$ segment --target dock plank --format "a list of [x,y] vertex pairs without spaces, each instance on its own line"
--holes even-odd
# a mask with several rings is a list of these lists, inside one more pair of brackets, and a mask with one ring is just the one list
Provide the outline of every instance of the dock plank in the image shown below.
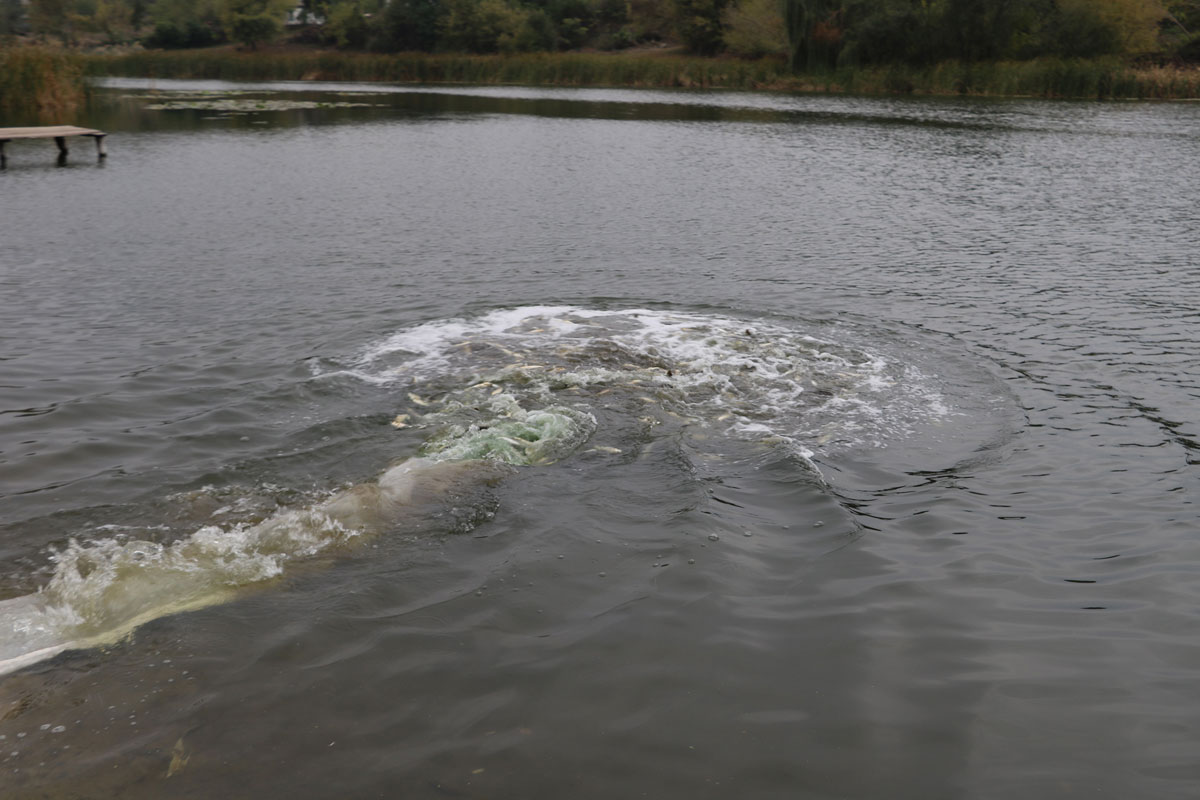
[[92,137],[96,145],[98,158],[103,159],[107,156],[104,141],[107,134],[103,131],[75,126],[62,125],[57,126],[17,127],[0,128],[0,168],[4,168],[8,162],[4,147],[7,142],[18,139],[53,139],[58,147],[60,164],[64,163],[69,151],[65,138],[72,136],[83,136]]
[[104,131],[73,126],[39,126],[37,127],[20,127],[0,128],[0,140],[35,138],[53,138],[78,135],[99,136],[105,135]]

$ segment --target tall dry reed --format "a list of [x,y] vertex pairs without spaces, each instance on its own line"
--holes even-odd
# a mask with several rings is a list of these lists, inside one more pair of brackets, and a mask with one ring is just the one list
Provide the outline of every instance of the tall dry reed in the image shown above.
[[1118,59],[1043,59],[1015,62],[946,62],[924,67],[898,65],[791,74],[781,60],[766,59],[754,61],[669,55],[552,53],[483,56],[417,53],[379,54],[326,51],[249,53],[218,49],[189,51],[147,51],[123,55],[86,56],[86,69],[92,74],[146,77],[245,80],[335,80],[410,83],[443,83],[653,87],[660,88],[767,89],[807,92],[876,95],[901,94],[994,96],[1096,99],[1200,99],[1200,68],[1141,68]]
[[326,52],[245,53],[227,50],[149,51],[116,56],[87,56],[87,69],[91,74],[170,78],[249,80],[339,80],[414,83],[443,83],[724,88],[774,88],[791,81],[784,64],[778,60],[749,61],[660,55],[545,53],[498,56],[405,53],[385,54]]
[[49,121],[68,122],[83,107],[86,97],[83,60],[80,56],[62,50],[41,46],[11,46],[0,49],[0,112],[7,117],[21,117],[43,122]]
[[890,94],[953,95],[1107,100],[1114,99],[1153,99],[1172,100],[1200,98],[1200,69],[1183,67],[1139,67],[1118,59],[1037,59],[1026,61],[971,63],[949,61],[926,67],[893,66],[838,71],[828,78],[831,90],[862,94]]

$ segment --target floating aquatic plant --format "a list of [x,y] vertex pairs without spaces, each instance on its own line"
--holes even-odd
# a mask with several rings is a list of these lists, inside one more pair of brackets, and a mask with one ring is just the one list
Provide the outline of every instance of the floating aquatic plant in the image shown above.
[[163,101],[150,104],[145,107],[149,110],[201,110],[231,112],[277,111],[303,110],[325,108],[371,107],[372,104],[347,102],[342,101],[332,102],[225,97],[215,99],[193,98]]

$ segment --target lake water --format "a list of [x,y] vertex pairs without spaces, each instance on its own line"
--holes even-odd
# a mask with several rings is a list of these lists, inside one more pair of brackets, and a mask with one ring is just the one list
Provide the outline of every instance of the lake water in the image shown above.
[[27,798],[1192,798],[1200,772],[1200,105],[836,98],[759,94],[112,81],[86,122],[110,132],[106,162],[82,139],[62,166],[49,142],[11,142],[0,180],[0,623],[0,795]]

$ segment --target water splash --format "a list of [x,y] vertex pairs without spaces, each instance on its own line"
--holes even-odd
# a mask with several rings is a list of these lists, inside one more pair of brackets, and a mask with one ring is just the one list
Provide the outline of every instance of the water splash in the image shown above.
[[435,399],[440,415],[479,405],[498,392],[510,403],[548,406],[576,391],[594,399],[606,391],[645,397],[645,403],[702,424],[750,436],[779,436],[791,439],[802,452],[839,447],[879,447],[952,413],[936,382],[912,364],[857,346],[824,340],[781,322],[648,309],[600,310],[568,306],[532,306],[494,311],[472,319],[440,320],[402,330],[364,349],[354,360],[325,374],[351,376],[370,383],[409,386]]
[[0,675],[65,651],[113,643],[151,619],[229,601],[246,587],[259,586],[283,574],[289,565],[389,529],[407,518],[409,522],[427,517],[448,498],[459,497],[494,484],[511,469],[495,460],[441,460],[413,458],[384,472],[377,481],[349,488],[310,508],[282,510],[255,524],[209,525],[168,544],[117,536],[72,542],[51,557],[56,564],[50,581],[35,594],[0,601]]
[[507,412],[507,418],[481,423],[449,425],[445,432],[434,438],[423,447],[422,452],[438,459],[487,459],[515,465],[546,465],[561,459],[588,439],[596,429],[595,417],[586,412],[562,406],[528,411],[518,405]]
[[[461,512],[451,526],[466,531],[486,516],[481,492],[518,467],[552,464],[583,448],[603,427],[662,424],[790,444],[799,456],[832,442],[881,442],[913,422],[946,414],[943,402],[919,371],[853,346],[824,341],[776,322],[649,310],[604,311],[565,306],[541,306],[495,311],[474,319],[439,321],[411,327],[369,347],[336,373],[409,388],[407,409],[394,424],[430,431],[418,455],[384,472],[378,479],[300,507],[286,508],[253,521],[205,525],[168,543],[110,534],[71,543],[53,555],[54,575],[37,593],[0,602],[0,675],[68,649],[113,643],[150,619],[227,601],[248,587],[268,585],[295,563],[404,525],[427,522],[449,505]],[[623,448],[596,444],[591,451],[618,454]]]

